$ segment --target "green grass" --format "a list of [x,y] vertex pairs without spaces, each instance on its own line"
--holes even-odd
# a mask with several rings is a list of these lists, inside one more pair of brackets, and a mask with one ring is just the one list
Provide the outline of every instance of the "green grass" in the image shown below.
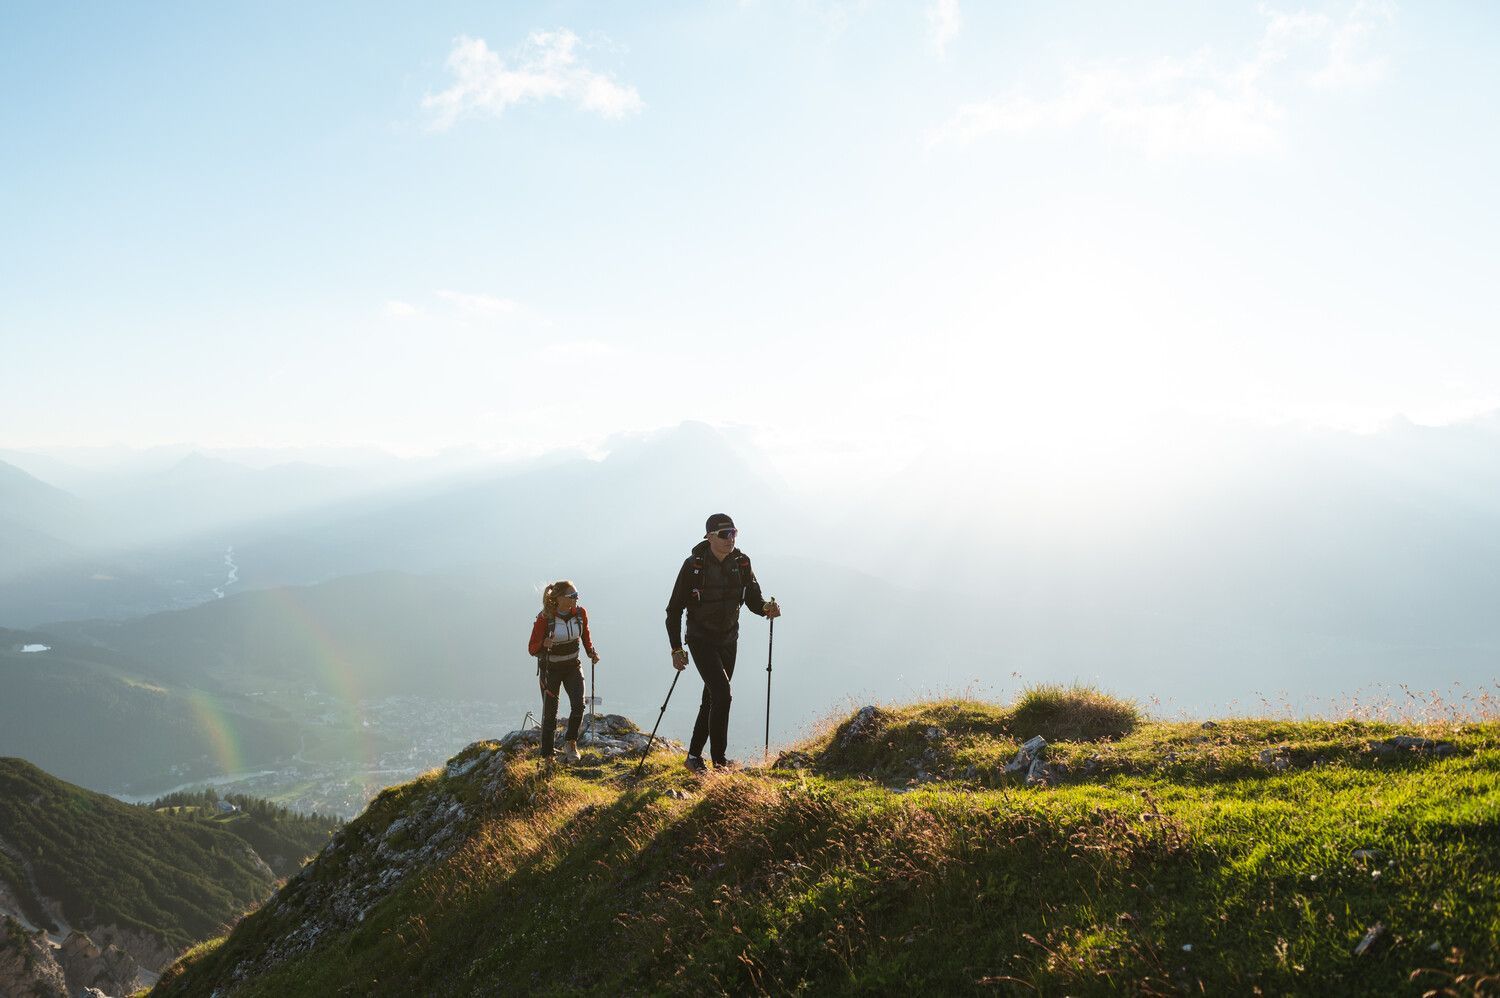
[[[693,778],[666,754],[654,757],[643,782],[630,782],[628,764],[543,772],[532,759],[509,760],[497,787],[436,772],[385,793],[346,832],[348,848],[323,855],[305,877],[324,886],[371,861],[381,831],[434,794],[457,796],[471,812],[461,849],[413,876],[355,925],[326,933],[312,951],[274,966],[259,966],[231,993],[245,995],[575,993],[830,993],[1175,994],[1420,994],[1431,987],[1486,994],[1481,976],[1500,964],[1500,723],[1418,728],[1359,722],[1224,721],[1217,727],[1131,720],[1118,738],[1103,738],[1093,719],[1056,738],[1049,757],[1070,765],[1052,785],[1028,788],[996,771],[1048,711],[1057,725],[1111,715],[1108,702],[1032,692],[1011,706],[957,700],[884,708],[874,737],[839,748],[847,722],[802,746],[811,766]],[[199,948],[163,979],[160,995],[209,995],[318,911],[309,901],[263,907],[220,943]],[[1451,756],[1375,755],[1369,744],[1400,731],[1453,741]],[[1370,955],[1352,955],[1364,932],[1378,921],[1389,930]],[[913,754],[930,781],[909,783]],[[1355,849],[1378,849],[1378,859],[1354,858]]]
[[1135,729],[1140,719],[1139,710],[1133,702],[1122,700],[1089,686],[1033,685],[1024,691],[1010,711],[1008,726],[1010,733],[1023,740],[1040,734],[1050,740],[1087,741],[1121,737]]

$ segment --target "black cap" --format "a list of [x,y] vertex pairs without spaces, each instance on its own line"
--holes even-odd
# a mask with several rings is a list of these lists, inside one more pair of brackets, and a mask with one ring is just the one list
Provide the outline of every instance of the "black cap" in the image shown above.
[[722,513],[715,513],[708,517],[705,527],[705,535],[710,534],[722,529],[733,528],[735,527],[733,520],[728,514]]

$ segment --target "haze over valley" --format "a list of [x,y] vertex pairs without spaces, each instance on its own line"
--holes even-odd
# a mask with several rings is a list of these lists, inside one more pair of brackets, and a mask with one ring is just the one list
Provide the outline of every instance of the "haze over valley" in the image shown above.
[[[53,554],[10,562],[2,580],[0,754],[21,754],[66,780],[137,798],[204,781],[311,810],[353,815],[378,788],[435,766],[468,741],[518,727],[535,700],[534,664],[521,650],[542,582],[565,575],[581,586],[605,660],[597,672],[604,709],[652,718],[669,677],[662,611],[676,567],[698,536],[704,511],[733,510],[766,589],[788,609],[778,628],[772,741],[786,741],[850,704],[967,692],[1002,697],[1035,682],[1090,682],[1172,712],[1331,711],[1354,701],[1404,700],[1403,684],[1463,712],[1467,698],[1492,694],[1500,625],[1486,609],[1500,594],[1500,455],[1491,423],[1441,428],[1397,424],[1367,436],[1286,429],[1244,434],[1234,450],[1182,454],[1123,480],[1099,478],[1095,495],[1058,503],[1034,468],[976,463],[937,493],[925,493],[920,461],[877,486],[807,495],[736,434],[696,424],[616,441],[608,451],[428,475],[409,469],[400,485],[367,485],[359,495],[295,505],[286,493],[254,491],[217,520],[219,490],[208,489],[196,507],[181,490],[180,465],[135,473],[137,496],[158,487],[175,495],[183,531],[141,526],[141,504],[116,510],[102,493],[86,501],[9,464],[2,508],[9,537],[47,538]],[[738,754],[753,756],[761,726],[766,625],[744,613],[740,703],[731,736]],[[662,724],[666,735],[685,739],[694,714],[691,696],[676,702]],[[67,455],[10,454],[41,472]]]

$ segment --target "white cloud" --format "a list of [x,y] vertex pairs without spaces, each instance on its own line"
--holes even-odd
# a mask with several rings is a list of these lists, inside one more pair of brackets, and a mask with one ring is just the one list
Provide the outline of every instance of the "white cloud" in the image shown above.
[[510,316],[516,313],[519,306],[515,300],[483,294],[466,293],[449,290],[439,290],[434,293],[438,298],[452,305],[461,316],[468,319],[483,320],[493,320]]
[[1341,18],[1303,11],[1287,13],[1261,8],[1267,24],[1253,50],[1244,58],[1231,61],[1206,48],[1186,57],[1162,57],[1150,62],[1100,61],[1065,68],[1058,92],[1043,96],[1014,92],[964,106],[929,135],[929,147],[952,141],[962,144],[993,134],[1020,134],[1048,130],[1062,131],[1088,125],[1132,143],[1156,158],[1196,152],[1226,155],[1264,154],[1278,149],[1290,99],[1311,88],[1334,89],[1369,85],[1381,79],[1386,65],[1373,42],[1380,29],[1394,20],[1393,6],[1358,3]]
[[958,0],[933,0],[926,11],[933,44],[940,58],[945,58],[947,45],[956,39],[962,27],[962,18]]
[[1344,20],[1332,28],[1328,41],[1328,56],[1326,65],[1312,76],[1314,85],[1330,89],[1362,88],[1372,85],[1384,78],[1388,62],[1380,52],[1381,34],[1393,25],[1396,11],[1394,3],[1359,3]]
[[399,320],[415,318],[421,315],[421,310],[408,302],[397,300],[390,300],[385,303],[383,310],[385,315],[389,318]]
[[868,15],[873,0],[798,0],[796,8],[801,15],[833,36],[843,35],[855,22]]
[[465,36],[456,39],[446,64],[455,82],[446,90],[423,98],[423,107],[433,115],[433,126],[445,130],[465,115],[485,113],[498,117],[514,104],[557,99],[608,118],[620,118],[639,112],[644,105],[636,89],[579,63],[580,38],[567,29],[551,32],[535,32],[529,36],[509,65],[482,40]]

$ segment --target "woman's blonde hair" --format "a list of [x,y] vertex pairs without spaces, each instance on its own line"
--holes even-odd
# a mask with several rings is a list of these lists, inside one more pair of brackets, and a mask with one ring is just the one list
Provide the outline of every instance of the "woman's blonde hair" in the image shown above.
[[542,596],[542,608],[544,615],[550,618],[556,615],[558,597],[564,593],[576,591],[576,587],[571,580],[563,579],[550,584],[544,588]]

